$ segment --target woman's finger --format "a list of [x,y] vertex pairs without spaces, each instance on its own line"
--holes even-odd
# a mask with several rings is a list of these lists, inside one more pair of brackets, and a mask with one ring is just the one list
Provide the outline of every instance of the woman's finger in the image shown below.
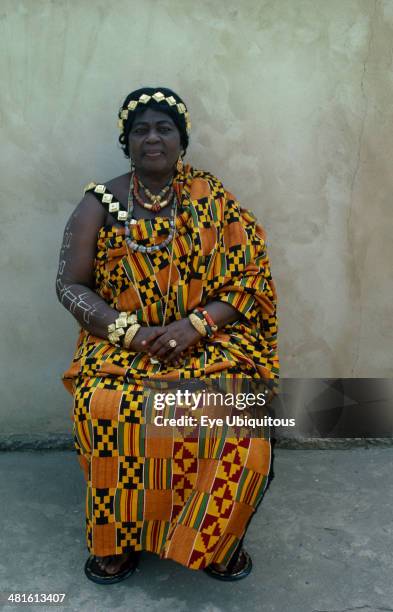
[[172,362],[174,358],[175,360],[181,354],[185,347],[183,345],[182,341],[178,340],[178,343],[176,347],[170,347],[169,345],[169,341],[171,340],[168,340],[167,344],[163,347],[162,352],[158,351],[157,355],[162,355],[161,359],[162,358],[167,362]]
[[181,365],[183,361],[182,356],[182,351],[185,350],[180,347],[176,347],[176,349],[168,356],[167,361],[167,362],[175,365],[175,362],[179,362]]
[[156,355],[158,358],[166,360],[171,358],[174,352],[174,349],[168,345],[165,345],[159,349],[156,353]]
[[182,367],[183,363],[181,360],[177,361],[176,360],[174,361],[166,362],[169,363],[167,364],[176,368],[178,368]]
[[163,335],[156,339],[152,345],[150,345],[148,353],[153,356],[157,356],[157,357],[165,355],[168,351],[172,350],[168,343],[170,339],[168,335]]
[[146,346],[150,346],[158,337],[162,336],[165,332],[164,328],[159,328],[152,330],[151,334],[147,339],[142,341],[142,344]]

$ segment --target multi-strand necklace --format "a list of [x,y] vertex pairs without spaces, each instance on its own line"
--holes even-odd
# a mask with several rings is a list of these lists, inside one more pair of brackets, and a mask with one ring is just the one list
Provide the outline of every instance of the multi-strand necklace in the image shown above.
[[[174,190],[172,181],[163,188],[158,195],[152,194],[137,178],[135,174],[131,175],[128,199],[128,211],[127,220],[125,224],[125,239],[128,247],[132,250],[144,253],[152,253],[168,246],[174,238],[177,203],[176,195]],[[156,211],[160,210],[172,202],[171,213],[169,220],[170,229],[167,237],[160,244],[149,246],[140,245],[130,237],[130,224],[135,224],[137,220],[133,219],[134,199],[145,209]],[[138,185],[143,187],[144,191],[151,201],[149,203],[143,201],[138,192]],[[161,198],[168,193],[168,197],[164,200]]]
[[[167,238],[158,245],[148,246],[144,246],[139,244],[130,238],[130,224],[137,223],[133,217],[134,197],[136,194],[134,176],[131,176],[129,193],[128,198],[128,211],[127,220],[125,224],[125,238],[127,246],[130,250],[145,253],[151,253],[164,248],[172,242],[170,249],[170,258],[168,279],[163,316],[162,323],[163,328],[165,325],[169,298],[174,252],[174,240],[176,229],[175,223],[177,208],[177,198],[171,183],[163,188],[158,196],[154,196],[143,186],[144,191],[149,198],[154,197],[160,197],[160,209],[167,205],[172,199],[171,216],[169,219],[170,230]],[[146,322],[149,327],[149,321],[145,311],[145,307],[137,285],[134,272],[131,266],[133,277],[133,284],[137,292],[142,311],[143,318]],[[159,364],[160,360],[151,356],[150,361],[153,364]],[[161,198],[168,192],[167,201],[161,202]],[[149,206],[141,204],[146,208]]]
[[[133,180],[133,193],[135,198],[140,205],[144,208],[148,210],[152,210],[154,212],[159,212],[163,208],[168,205],[173,197],[173,192],[174,194],[173,183],[171,179],[161,190],[159,194],[153,194],[142,182],[134,173]],[[138,192],[138,188],[143,189],[150,202],[145,202],[141,197]],[[161,199],[168,193],[168,197],[164,200]]]

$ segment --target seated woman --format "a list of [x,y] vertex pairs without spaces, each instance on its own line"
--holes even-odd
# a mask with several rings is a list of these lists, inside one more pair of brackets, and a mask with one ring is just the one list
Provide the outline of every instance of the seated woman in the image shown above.
[[143,88],[128,94],[119,112],[120,141],[125,155],[131,159],[131,171],[104,183],[90,183],[65,228],[56,285],[58,298],[81,325],[75,356],[62,380],[75,399],[72,416],[75,447],[87,482],[86,507],[87,545],[90,555],[84,568],[88,579],[108,585],[128,577],[136,568],[141,550],[149,551],[193,569],[204,569],[210,576],[223,580],[243,579],[251,570],[251,559],[242,546],[245,531],[266,488],[271,464],[270,437],[214,438],[214,444],[192,437],[157,436],[145,421],[145,381],[180,381],[215,377],[273,381],[279,376],[276,337],[276,294],[269,267],[262,228],[212,174],[182,164],[189,140],[190,122],[186,106],[178,95],[167,88]]

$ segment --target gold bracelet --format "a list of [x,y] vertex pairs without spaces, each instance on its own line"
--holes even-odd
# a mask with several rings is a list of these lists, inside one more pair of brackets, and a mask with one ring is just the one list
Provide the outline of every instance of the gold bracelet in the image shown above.
[[190,322],[199,334],[200,333],[204,338],[207,334],[206,328],[200,317],[194,313],[191,313],[188,317],[188,318]]
[[137,317],[135,314],[131,314],[124,311],[122,311],[114,322],[108,325],[108,340],[113,344],[118,347],[120,347],[120,339],[125,333],[128,326],[137,323]]
[[141,325],[137,323],[135,323],[129,327],[126,332],[123,343],[124,348],[129,349],[133,339],[138,331],[141,327]]

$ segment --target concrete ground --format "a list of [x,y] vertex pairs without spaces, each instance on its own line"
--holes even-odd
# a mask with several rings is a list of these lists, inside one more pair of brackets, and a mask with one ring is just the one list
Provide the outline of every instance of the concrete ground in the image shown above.
[[19,606],[5,604],[4,592],[66,592],[65,605],[51,607],[59,610],[157,612],[217,612],[224,611],[306,612],[393,611],[393,485],[393,448],[356,449],[349,450],[275,450],[275,477],[248,531],[246,545],[254,560],[254,570],[248,578],[238,583],[219,583],[201,572],[190,571],[171,561],[162,561],[152,554],[143,554],[139,571],[125,582],[111,586],[96,585],[85,578],[83,567],[87,554],[84,541],[84,483],[74,452],[13,452],[0,454],[0,498],[2,502],[2,548],[0,560],[0,588],[4,610],[50,610],[49,606],[23,604]]

